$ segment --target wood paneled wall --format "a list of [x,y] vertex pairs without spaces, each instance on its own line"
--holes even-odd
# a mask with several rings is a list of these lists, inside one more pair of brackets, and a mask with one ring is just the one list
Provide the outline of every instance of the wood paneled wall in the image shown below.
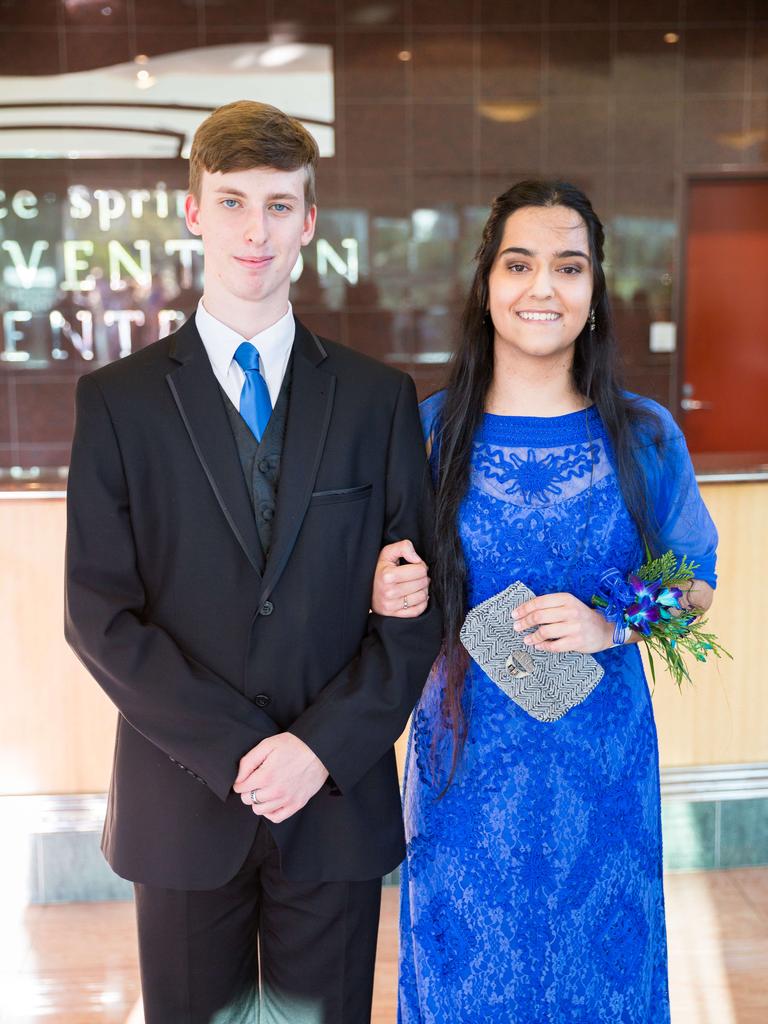
[[768,514],[768,482],[702,485],[702,495],[719,530],[718,585],[709,621],[723,646],[733,655],[733,660],[713,659],[692,671],[693,684],[678,691],[667,675],[659,675],[653,698],[658,728],[662,766],[677,766],[768,761],[768,672],[765,665],[768,652],[768,530],[765,525]]
[[0,500],[0,609],[0,657],[2,661],[2,714],[0,718],[0,794],[101,792],[108,784],[115,725],[115,709],[69,648],[63,637],[63,595],[65,507],[64,500]]
[[[116,711],[66,645],[62,634],[65,509],[64,500],[0,500],[0,643],[2,703],[0,718],[0,794],[101,792],[107,787]],[[660,675],[654,696],[663,766],[768,761],[768,689],[765,669],[768,599],[765,575],[768,564],[768,532],[763,525],[768,514],[768,483],[707,484],[702,491],[720,531],[719,585],[710,623],[735,659],[696,667],[694,686],[678,693],[668,677]]]

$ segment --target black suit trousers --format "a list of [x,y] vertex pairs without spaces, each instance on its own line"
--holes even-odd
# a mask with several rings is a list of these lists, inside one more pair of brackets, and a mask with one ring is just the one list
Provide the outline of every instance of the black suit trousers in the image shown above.
[[364,1024],[370,1020],[375,957],[381,893],[381,879],[353,882],[291,882],[281,877],[278,850],[265,824],[261,822],[246,861],[233,879],[218,889],[187,891],[135,884],[145,1024]]

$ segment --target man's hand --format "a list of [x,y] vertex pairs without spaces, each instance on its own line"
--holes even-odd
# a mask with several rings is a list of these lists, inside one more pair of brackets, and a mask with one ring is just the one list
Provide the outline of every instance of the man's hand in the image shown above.
[[[265,817],[275,823],[283,821],[298,811],[317,793],[328,777],[329,773],[314,753],[301,739],[287,732],[265,739],[244,755],[240,761],[238,774],[233,787],[244,803],[250,805],[254,813]],[[251,791],[256,791],[257,803],[251,800]]]

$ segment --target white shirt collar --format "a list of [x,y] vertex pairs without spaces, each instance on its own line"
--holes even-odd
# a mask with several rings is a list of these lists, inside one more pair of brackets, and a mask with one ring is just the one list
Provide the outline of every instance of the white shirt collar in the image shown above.
[[198,304],[195,316],[196,325],[216,377],[228,393],[232,390],[226,383],[242,385],[242,372],[234,359],[234,352],[244,340],[249,341],[258,349],[261,361],[261,371],[267,383],[274,406],[291,352],[295,333],[295,322],[290,301],[286,312],[278,321],[249,339],[245,339],[235,330],[224,324],[207,311],[201,298]]

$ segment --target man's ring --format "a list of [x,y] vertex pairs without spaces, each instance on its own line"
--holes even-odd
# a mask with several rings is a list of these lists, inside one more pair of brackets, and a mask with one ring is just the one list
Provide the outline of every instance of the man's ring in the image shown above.
[[257,795],[258,791],[257,789],[252,789],[250,792],[250,800],[252,804],[258,804],[262,801],[259,800]]
[[409,605],[408,598],[406,595],[403,600],[403,609],[405,610],[409,609]]

